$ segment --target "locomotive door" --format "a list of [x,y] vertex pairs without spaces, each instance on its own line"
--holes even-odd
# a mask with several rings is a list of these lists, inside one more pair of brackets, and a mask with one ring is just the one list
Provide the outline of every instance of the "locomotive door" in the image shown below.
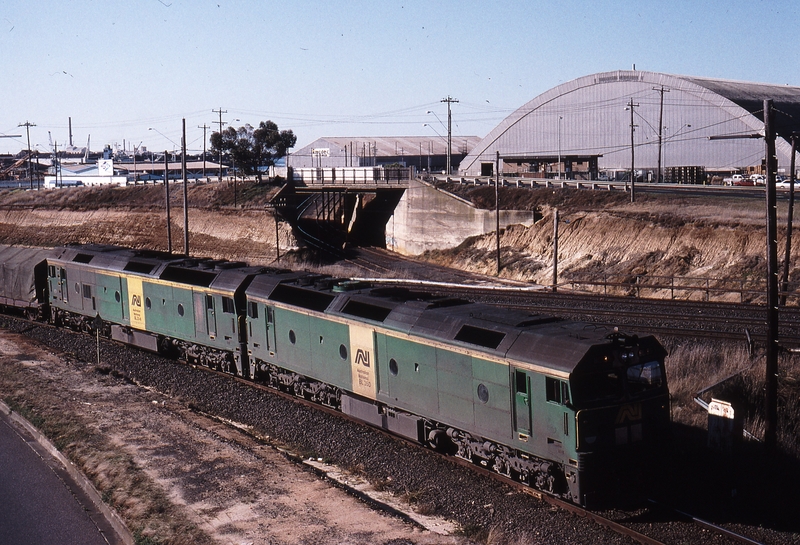
[[521,370],[514,370],[514,418],[515,430],[520,436],[524,435],[527,436],[531,434],[531,383],[530,378],[526,372]]
[[68,291],[67,274],[66,269],[60,267],[60,277],[59,282],[60,286],[61,298],[63,302],[68,303]]
[[214,296],[210,294],[206,294],[206,318],[209,337],[213,339],[217,336],[216,317],[214,307]]
[[276,340],[275,317],[274,308],[270,306],[266,306],[266,320],[267,348],[272,352],[276,352]]

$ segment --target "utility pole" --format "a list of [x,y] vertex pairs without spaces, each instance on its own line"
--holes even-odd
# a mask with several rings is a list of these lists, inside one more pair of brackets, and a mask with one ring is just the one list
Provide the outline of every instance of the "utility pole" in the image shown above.
[[552,287],[552,292],[557,293],[558,277],[558,233],[559,213],[556,207],[553,212],[553,264]]
[[[60,167],[59,160],[58,161],[57,140],[53,147],[53,154],[54,156],[53,161],[53,165],[55,169],[54,176],[55,174],[55,186],[58,187],[58,183]],[[62,183],[60,187],[63,189],[63,175],[62,178]]]
[[795,193],[794,189],[796,164],[797,140],[797,134],[791,135],[791,150],[789,188],[789,200],[788,209],[786,242],[782,286],[781,306],[785,306],[788,290],[788,281],[791,251],[791,242],[793,226],[793,213]]
[[[753,138],[765,138],[765,160],[767,176],[766,187],[767,274],[767,307],[766,324],[767,330],[765,388],[765,411],[764,444],[768,452],[775,452],[777,440],[777,398],[778,376],[778,330],[779,320],[778,307],[777,226],[776,170],[777,164],[775,139],[773,102],[770,98],[763,101],[764,134],[724,135],[708,137],[712,140],[744,139]],[[794,165],[794,152],[792,157]]]
[[[219,113],[219,125],[220,143],[222,139],[222,127],[224,123],[222,120],[222,114],[227,113],[226,109],[224,112],[221,108],[218,110],[212,110],[213,113]],[[219,154],[219,178],[218,180],[221,184],[222,180],[222,150],[220,147]]]
[[765,386],[765,420],[764,443],[768,451],[775,452],[777,438],[777,397],[778,375],[778,287],[777,254],[777,226],[775,133],[773,125],[774,116],[772,99],[765,99],[764,104],[764,130],[767,177],[766,185],[767,223],[767,325],[766,369]]
[[495,195],[496,229],[496,244],[497,276],[499,277],[501,270],[500,230],[499,205],[499,188],[500,166],[500,152],[496,150],[496,164]]
[[632,97],[626,109],[629,109],[631,113],[631,120],[630,124],[631,134],[631,169],[630,180],[631,184],[630,191],[630,202],[635,203],[635,150],[634,133],[636,125],[634,123],[634,108],[639,106],[639,103],[634,103]]
[[210,127],[205,124],[197,127],[204,129],[203,144],[203,178],[206,179],[206,140],[207,142],[206,135],[206,130]]
[[18,127],[26,127],[28,154],[28,172],[29,184],[31,191],[33,188],[32,165],[32,152],[30,144],[30,136],[29,131],[30,127],[35,126],[35,124],[30,122],[26,121],[27,122],[18,124]]
[[164,155],[164,178],[165,192],[166,214],[166,221],[168,244],[168,253],[171,254],[172,252],[171,226],[170,209],[169,175],[168,152],[166,149]]
[[184,226],[184,252],[185,256],[189,257],[189,248],[188,203],[188,185],[186,163],[186,124],[185,117],[182,121],[183,126],[182,131],[182,165],[183,187]]
[[561,179],[561,164],[562,160],[561,155],[561,131],[560,127],[563,116],[559,115],[557,123],[558,143],[558,176],[559,182]]
[[441,100],[441,102],[446,102],[448,109],[448,123],[447,130],[448,128],[447,149],[447,171],[446,175],[449,177],[452,171],[451,164],[452,133],[451,126],[451,103],[456,103],[460,102],[456,99],[454,99],[448,95],[446,98]]
[[671,91],[662,85],[659,88],[653,87],[653,90],[659,91],[660,95],[660,111],[659,116],[658,139],[658,163],[657,167],[658,169],[656,183],[662,183],[662,153],[663,139],[662,135],[663,129],[663,119],[664,93]]

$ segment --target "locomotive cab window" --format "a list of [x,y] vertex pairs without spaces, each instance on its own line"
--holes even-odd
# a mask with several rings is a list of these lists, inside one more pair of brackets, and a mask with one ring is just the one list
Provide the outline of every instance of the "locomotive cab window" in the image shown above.
[[83,297],[86,298],[91,298],[92,296],[91,289],[91,285],[88,285],[84,284],[83,287]]
[[228,297],[222,297],[223,313],[227,313],[231,314],[235,313],[234,302],[232,298]]
[[569,404],[570,401],[569,388],[567,383],[561,380],[550,377],[546,377],[546,401],[564,405]]
[[248,301],[248,316],[252,319],[257,319],[258,317],[258,306],[256,302],[254,302],[250,301],[249,303]]
[[649,362],[629,367],[626,374],[629,390],[633,393],[637,393],[643,391],[660,387],[663,383],[660,363],[656,361]]

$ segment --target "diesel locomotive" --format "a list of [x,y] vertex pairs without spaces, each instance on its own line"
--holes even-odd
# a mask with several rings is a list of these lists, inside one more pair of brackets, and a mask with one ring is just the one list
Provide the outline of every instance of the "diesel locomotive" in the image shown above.
[[16,248],[0,251],[5,279],[16,277],[15,286],[2,281],[1,305],[23,308],[28,314],[75,329],[100,333],[112,339],[257,381],[338,410],[367,423],[435,449],[468,460],[543,491],[584,506],[592,505],[644,460],[649,449],[667,435],[670,423],[670,402],[664,366],[665,350],[654,337],[628,335],[605,327],[395,288],[374,287],[362,282],[309,273],[250,266],[244,263],[191,258],[105,245],[70,245],[48,251],[30,250],[29,259]]

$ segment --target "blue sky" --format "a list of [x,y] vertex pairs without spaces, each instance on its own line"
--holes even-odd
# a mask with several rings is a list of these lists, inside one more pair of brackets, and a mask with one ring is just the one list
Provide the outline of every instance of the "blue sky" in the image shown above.
[[202,150],[203,124],[217,131],[219,116],[211,110],[224,109],[223,120],[237,126],[269,119],[297,134],[299,148],[322,136],[434,135],[446,133],[446,105],[439,101],[449,95],[460,101],[452,106],[454,135],[484,136],[514,109],[556,85],[597,72],[630,68],[675,74],[800,86],[800,57],[796,46],[800,31],[800,3],[795,0],[675,0],[668,2],[622,0],[498,1],[349,1],[153,0],[57,1],[4,0],[0,16],[0,135],[22,134],[22,138],[0,138],[0,152],[16,152],[26,147],[24,122],[36,123],[31,129],[31,144],[49,150],[48,130],[60,149],[68,139],[68,120],[71,116],[74,144],[98,150],[107,144],[126,148],[141,144],[155,151],[176,148],[180,143],[182,118],[186,119],[188,148]]

